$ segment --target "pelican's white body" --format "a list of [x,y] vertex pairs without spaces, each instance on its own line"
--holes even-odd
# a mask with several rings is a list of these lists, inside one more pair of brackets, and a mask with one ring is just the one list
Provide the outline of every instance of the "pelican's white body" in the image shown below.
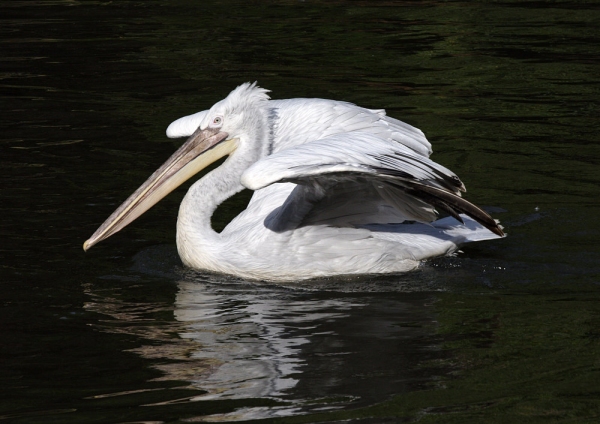
[[[223,164],[192,185],[181,205],[177,225],[177,247],[183,262],[190,267],[255,279],[290,280],[344,274],[388,273],[414,269],[422,259],[453,253],[461,243],[500,237],[462,214],[464,225],[450,217],[434,222],[435,213],[432,207],[404,193],[396,193],[379,181],[380,172],[404,174],[408,171],[413,179],[437,186],[457,177],[450,171],[430,160],[431,146],[420,130],[387,116],[383,110],[369,110],[348,103],[318,99],[268,100],[264,90],[245,84],[211,109],[179,119],[171,124],[166,132],[169,137],[189,136],[206,122],[215,111],[226,110],[245,96],[255,96],[258,113],[239,135],[239,147]],[[218,205],[245,187],[256,190],[249,204],[220,234],[211,229],[210,218]]]

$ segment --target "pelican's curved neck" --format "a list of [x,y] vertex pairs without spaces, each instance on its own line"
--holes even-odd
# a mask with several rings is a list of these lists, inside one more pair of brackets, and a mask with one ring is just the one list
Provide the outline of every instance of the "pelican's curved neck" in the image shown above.
[[212,255],[220,250],[222,242],[221,236],[211,228],[211,218],[214,212],[221,203],[244,188],[239,181],[243,169],[236,169],[230,157],[219,167],[209,173],[190,187],[180,206],[177,223],[177,245],[180,256],[186,265],[196,268],[208,268],[205,264],[199,264],[198,260],[209,260]]
[[225,264],[228,250],[227,240],[213,230],[211,226],[211,218],[214,212],[222,202],[244,189],[240,181],[242,173],[252,164],[270,153],[271,139],[273,135],[273,122],[276,114],[266,109],[257,109],[253,128],[244,136],[240,137],[238,149],[232,153],[222,165],[215,169],[191,186],[180,206],[177,224],[177,245],[179,253],[185,265],[195,268],[227,272],[224,267],[231,264]]

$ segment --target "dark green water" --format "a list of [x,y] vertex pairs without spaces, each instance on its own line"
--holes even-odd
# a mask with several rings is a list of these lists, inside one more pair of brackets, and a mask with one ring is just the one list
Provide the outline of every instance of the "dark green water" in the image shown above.
[[[0,3],[0,161],[1,219],[0,342],[0,421],[15,423],[160,423],[263,419],[274,422],[435,422],[477,423],[600,422],[600,259],[600,146],[600,1],[462,2],[422,1],[122,1],[31,0]],[[210,107],[243,81],[256,81],[273,91],[272,98],[317,97],[339,99],[381,109],[424,130],[434,147],[434,159],[458,173],[469,189],[468,198],[491,209],[510,235],[504,240],[467,246],[459,257],[432,260],[417,271],[404,275],[271,286],[190,272],[180,266],[174,244],[177,207],[186,188],[177,191],[127,229],[84,254],[80,244],[179,144],[163,136],[166,126],[177,117]],[[220,208],[214,224],[221,227],[243,206],[243,195]]]

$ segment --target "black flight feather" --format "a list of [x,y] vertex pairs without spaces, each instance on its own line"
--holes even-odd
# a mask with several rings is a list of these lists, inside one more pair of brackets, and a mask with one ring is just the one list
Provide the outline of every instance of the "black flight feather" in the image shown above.
[[504,234],[501,228],[495,220],[487,213],[475,205],[451,192],[445,190],[420,183],[415,182],[403,181],[401,185],[388,181],[392,185],[423,201],[448,213],[460,222],[464,223],[458,214],[463,213],[470,217],[494,233],[502,237]]

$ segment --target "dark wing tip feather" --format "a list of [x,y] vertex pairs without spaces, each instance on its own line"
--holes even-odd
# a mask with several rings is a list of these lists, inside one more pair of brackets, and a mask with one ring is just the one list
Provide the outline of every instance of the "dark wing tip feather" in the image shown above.
[[501,237],[505,235],[500,225],[486,212],[477,206],[451,192],[438,188],[418,183],[408,182],[404,182],[405,187],[399,186],[412,195],[428,203],[445,211],[459,221],[464,223],[458,214],[463,213],[470,217],[494,233]]
[[402,171],[398,174],[398,169],[402,166],[399,164],[410,164],[421,168],[432,174],[433,179],[439,184],[449,190],[458,193],[467,191],[459,177],[443,167],[441,168],[428,158],[416,155],[417,156],[398,151],[394,151],[394,154],[389,154],[373,155],[374,158],[387,166],[383,167],[376,167],[377,171],[383,175],[387,175],[403,177],[407,177],[414,180],[414,176]]

